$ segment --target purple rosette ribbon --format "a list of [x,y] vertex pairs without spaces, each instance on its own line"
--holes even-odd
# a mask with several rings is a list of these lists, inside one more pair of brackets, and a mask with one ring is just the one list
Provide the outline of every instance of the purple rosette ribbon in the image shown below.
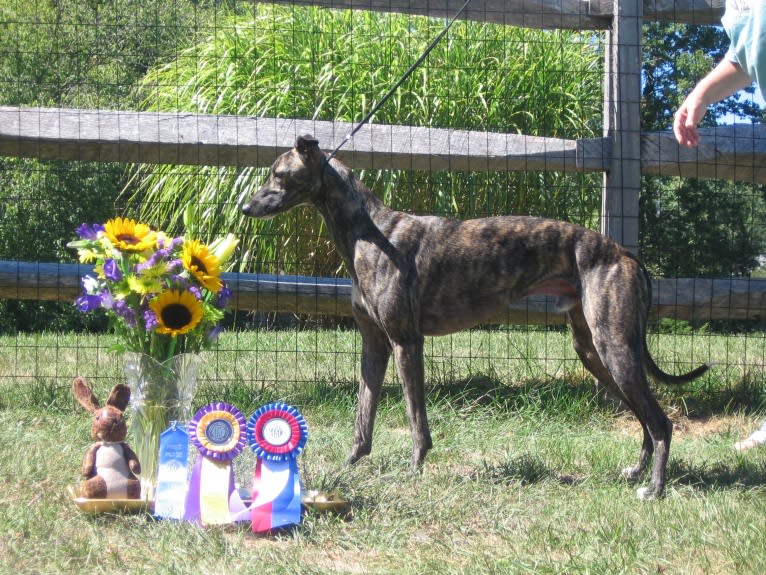
[[198,449],[199,453],[192,470],[186,502],[185,519],[205,525],[232,523],[233,519],[233,509],[241,506],[235,486],[232,460],[241,453],[245,446],[246,424],[244,416],[235,406],[221,402],[214,402],[198,410],[188,425],[188,432],[191,443]]
[[273,403],[264,406],[255,411],[248,421],[247,428],[248,443],[258,459],[255,468],[252,487],[252,503],[250,507],[250,516],[253,532],[265,532],[278,528],[301,523],[301,487],[297,462],[297,458],[305,447],[308,437],[308,426],[302,415],[295,407],[282,403]]

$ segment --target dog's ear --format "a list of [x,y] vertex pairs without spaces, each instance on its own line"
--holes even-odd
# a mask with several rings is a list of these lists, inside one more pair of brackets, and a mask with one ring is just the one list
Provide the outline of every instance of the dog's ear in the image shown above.
[[313,153],[319,151],[319,143],[317,139],[310,135],[298,136],[295,144],[295,148],[300,154],[305,155],[309,153]]

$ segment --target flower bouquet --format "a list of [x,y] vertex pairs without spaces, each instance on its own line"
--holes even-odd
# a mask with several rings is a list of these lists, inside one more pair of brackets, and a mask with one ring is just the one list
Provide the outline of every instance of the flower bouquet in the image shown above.
[[221,266],[231,255],[239,240],[230,234],[208,245],[194,239],[170,236],[130,219],[118,217],[96,225],[84,224],[77,229],[78,239],[69,243],[69,247],[77,250],[80,263],[93,263],[93,275],[86,275],[82,281],[83,293],[75,302],[81,312],[106,310],[111,329],[119,338],[113,350],[126,352],[126,374],[131,390],[133,444],[143,469],[141,475],[148,487],[155,484],[159,435],[174,420],[186,423],[191,417],[191,406],[200,361],[199,352],[213,344],[217,338],[224,309],[231,294],[221,278]]

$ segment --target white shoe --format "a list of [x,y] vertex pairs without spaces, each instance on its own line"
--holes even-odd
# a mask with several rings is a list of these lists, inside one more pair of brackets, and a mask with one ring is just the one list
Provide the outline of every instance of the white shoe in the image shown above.
[[766,443],[766,430],[762,428],[757,430],[745,439],[736,443],[734,447],[737,452],[742,452]]

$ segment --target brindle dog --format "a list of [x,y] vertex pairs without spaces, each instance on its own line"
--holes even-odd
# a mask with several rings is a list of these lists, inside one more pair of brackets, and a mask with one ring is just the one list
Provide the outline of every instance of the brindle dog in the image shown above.
[[649,389],[646,375],[668,384],[691,382],[709,369],[706,364],[684,375],[672,376],[659,369],[649,354],[645,339],[651,287],[649,276],[637,259],[615,242],[598,233],[568,223],[541,218],[506,216],[459,221],[439,217],[411,215],[389,209],[343,165],[322,151],[313,136],[298,137],[294,148],[278,157],[271,167],[270,177],[241,211],[257,219],[274,216],[304,203],[315,207],[323,218],[351,276],[353,313],[362,337],[361,373],[354,442],[347,462],[352,463],[370,453],[375,416],[385,372],[392,351],[402,384],[413,443],[412,466],[418,470],[432,444],[426,413],[423,348],[425,335],[444,335],[479,324],[506,309],[512,301],[535,294],[555,295],[570,319],[576,351],[586,368],[632,410],[643,428],[643,442],[637,464],[622,471],[631,480],[638,478],[654,454],[650,486],[638,490],[639,498],[651,499],[663,495],[672,425]]

